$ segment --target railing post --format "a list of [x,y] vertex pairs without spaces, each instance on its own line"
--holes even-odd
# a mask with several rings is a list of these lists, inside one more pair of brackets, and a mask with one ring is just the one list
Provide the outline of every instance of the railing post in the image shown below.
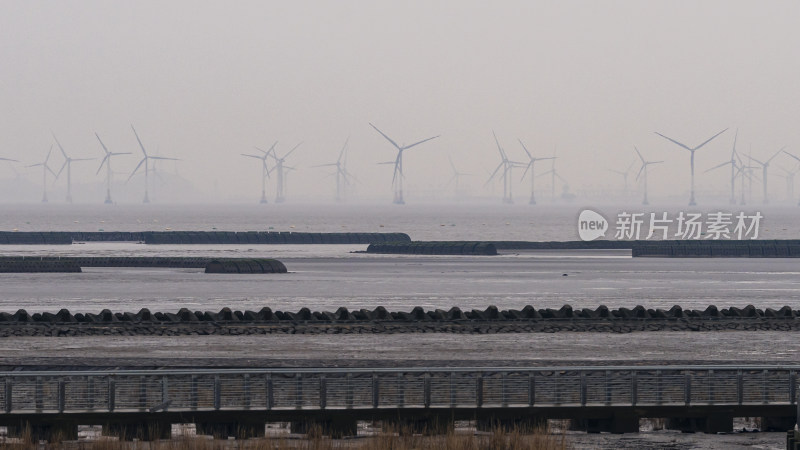
[[481,408],[483,404],[483,389],[484,381],[482,373],[478,373],[476,377],[476,390],[475,394],[476,402],[476,407]]
[[431,404],[431,377],[429,373],[425,373],[423,377],[423,402],[425,408],[429,408]]
[[169,385],[167,376],[163,376],[161,380],[161,402],[163,406],[163,410],[164,412],[168,411],[169,405],[168,406],[169,398]]
[[58,384],[58,404],[57,408],[59,413],[63,413],[65,409],[66,397],[66,383],[64,379],[59,379]]
[[795,402],[796,394],[796,373],[794,370],[790,370],[789,375],[789,390],[790,404],[793,404]]
[[320,409],[325,409],[327,401],[326,379],[324,375],[320,375],[319,380],[319,403]]
[[529,372],[529,378],[528,401],[529,407],[533,407],[536,403],[536,381],[535,372]]
[[764,404],[768,403],[768,385],[767,380],[768,376],[768,372],[765,368],[762,373],[763,374],[762,381],[763,390],[762,395],[762,401]]
[[40,412],[43,408],[44,399],[43,401],[43,384],[42,377],[35,377],[35,388],[34,392],[35,396],[35,409]]
[[6,377],[5,380],[4,392],[5,394],[5,413],[11,413],[13,406],[12,398],[13,394],[13,384],[12,377]]
[[250,381],[250,374],[244,374],[243,381],[243,394],[244,396],[243,401],[244,405],[243,405],[245,409],[250,409],[251,402]]
[[635,369],[631,374],[631,405],[636,407],[638,400],[638,373]]
[[377,374],[373,372],[372,377],[372,406],[375,410],[379,407],[380,397],[380,393],[379,378]]
[[714,370],[710,369],[707,371],[708,391],[708,403],[713,405],[714,401],[714,386],[713,382]]
[[558,405],[561,404],[560,385],[559,380],[560,382],[560,376],[559,372],[555,371],[553,372],[554,392],[554,403]]
[[303,374],[299,373],[294,377],[296,378],[295,383],[295,409],[302,409],[303,405]]
[[580,371],[580,402],[581,406],[586,406],[587,402],[587,377],[585,371]]
[[657,370],[656,373],[656,404],[660,406],[663,402],[662,383],[662,374],[661,370]]
[[213,393],[213,406],[214,410],[219,410],[221,407],[221,384],[219,375],[214,376]]
[[198,379],[197,375],[192,375],[190,383],[190,407],[192,410],[196,410],[198,406]]
[[352,373],[347,373],[345,378],[346,382],[346,390],[345,403],[347,409],[352,409],[354,400],[352,381]]
[[611,381],[612,380],[612,376],[610,371],[606,370],[605,373],[605,401],[606,405],[610,405],[612,402],[612,393],[613,393]]
[[503,407],[507,407],[508,405],[507,394],[507,378],[508,374],[506,372],[502,372],[501,375],[501,406]]
[[743,373],[741,369],[737,371],[737,402],[740,406],[743,404],[744,396]]
[[95,399],[94,377],[88,375],[87,380],[87,398],[88,406],[89,411],[94,409]]
[[397,404],[398,408],[403,408],[405,403],[405,378],[403,373],[398,373],[397,378]]
[[138,400],[139,406],[142,409],[146,408],[147,400],[147,392],[146,377],[142,375],[139,379],[139,396]]
[[273,382],[271,374],[267,373],[265,376],[266,400],[266,409],[271,410],[274,406],[274,399]]
[[691,404],[691,398],[692,378],[691,373],[687,371],[685,374],[684,386],[685,402],[687,406]]
[[456,390],[455,382],[456,374],[455,372],[451,372],[449,382],[449,386],[450,408],[456,408],[456,394],[455,390]]
[[116,380],[112,377],[108,377],[108,412],[114,412],[115,408],[116,384]]

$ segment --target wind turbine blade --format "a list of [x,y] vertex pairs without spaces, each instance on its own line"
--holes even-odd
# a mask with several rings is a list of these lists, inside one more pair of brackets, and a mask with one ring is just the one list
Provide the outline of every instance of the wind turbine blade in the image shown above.
[[780,150],[776,152],[773,156],[768,159],[767,159],[766,163],[768,163],[773,159],[779,154],[785,150],[786,146],[783,146]]
[[401,151],[401,147],[394,141],[385,134],[375,126],[371,123],[368,124],[371,126],[378,132],[386,139],[396,148]]
[[642,163],[645,163],[645,160],[636,146],[634,144],[634,148],[636,152]]
[[735,153],[736,155],[736,145],[738,137],[738,128],[735,133],[735,136],[732,150],[731,159],[732,161],[734,158]]
[[498,172],[505,164],[504,162],[501,162],[497,167],[494,172],[492,172],[489,178],[485,184],[487,184],[492,181],[492,180]]
[[74,159],[69,160],[73,162],[78,161],[91,161],[97,159],[95,158],[72,158]]
[[338,159],[337,157],[337,162],[340,162],[344,154],[348,144],[350,137],[351,136],[348,136],[341,150]]
[[641,167],[638,173],[637,172],[636,180],[638,181],[642,172],[643,172],[647,164],[643,162]]
[[146,157],[142,159],[129,176],[128,181],[134,176],[142,165],[147,159],[147,157]]
[[54,133],[51,130],[51,133],[54,139],[58,146],[64,157],[68,159],[68,157],[60,143]]
[[522,147],[525,152],[529,157],[529,159],[533,160],[534,159],[532,155],[521,140],[522,139],[518,139]]
[[111,156],[110,152],[106,151],[107,152],[100,164],[96,173],[96,175],[99,174],[99,173],[102,168],[104,164],[109,158]]
[[800,157],[797,156],[791,153],[784,150],[783,152],[788,155],[795,159],[795,160],[800,161]]
[[654,133],[668,140],[681,147],[690,151],[694,151],[692,149],[682,143],[679,142],[660,133],[656,132]]
[[495,141],[502,160],[506,162],[507,158],[499,143],[499,141],[493,129],[492,133]]
[[14,162],[18,162],[20,161],[8,158],[1,158],[0,156],[0,160],[5,161]]
[[456,168],[449,154],[448,156],[448,160],[452,170],[453,170],[454,173],[458,173]]
[[556,157],[544,157],[540,158],[538,157],[536,158],[532,158],[536,161],[543,160],[554,160],[558,158]]
[[631,162],[631,163],[625,171],[626,175],[629,172],[636,162],[636,160],[635,160]]
[[280,159],[284,159],[286,158],[298,148],[303,142],[302,141],[299,143],[294,147],[286,154]]
[[406,150],[423,143],[434,139],[440,137],[440,135],[437,135],[417,142],[413,144],[403,147],[403,150]]
[[138,135],[138,134],[132,124],[131,127],[135,135],[137,141],[145,157],[147,157],[147,154],[145,149]]
[[96,136],[99,142],[103,149],[106,154],[110,153],[109,151],[104,144],[97,133],[95,131],[95,136]]
[[128,155],[132,153],[130,152],[113,152],[112,151],[111,156],[122,155]]
[[725,129],[719,132],[704,142],[693,149],[694,150],[696,150],[702,147],[718,136],[725,132],[728,128]]
[[56,179],[57,180],[62,172],[63,172],[64,168],[69,164],[69,160],[66,160],[63,164],[58,172],[55,177]]
[[550,174],[556,172],[552,169],[545,172],[541,173],[535,176],[538,177],[539,177]]
[[27,165],[24,167],[28,168],[40,166],[42,166],[45,164],[41,163],[36,163],[38,164]]
[[727,161],[713,167],[706,170],[702,173],[706,173],[721,167],[723,167],[729,164],[731,164],[731,161]]
[[241,154],[242,156],[249,157],[260,160],[264,160],[266,157],[266,155],[263,157],[255,155],[247,154]]
[[569,184],[568,183],[560,174],[556,173],[555,172],[555,176],[565,184]]
[[759,164],[763,166],[764,164],[764,163],[755,158],[754,158],[749,155],[746,157],[752,161],[754,161]]
[[328,163],[330,164],[325,164],[309,166],[311,168],[327,167],[332,166],[336,166],[339,164],[337,163]]
[[[525,164],[525,169],[520,179],[521,180],[522,180],[526,177],[525,176],[535,160],[531,159],[533,160],[526,165]],[[532,174],[533,177],[533,172],[531,172]],[[523,146],[524,148],[524,145]]]
[[612,169],[607,169],[610,171],[616,173],[620,175],[625,175],[626,173],[627,172],[623,172]]
[[649,161],[645,163],[647,164],[653,164],[664,163],[663,159],[658,161]]
[[168,157],[152,156],[153,157],[149,157],[149,159],[158,160],[165,160],[180,161],[180,159]]

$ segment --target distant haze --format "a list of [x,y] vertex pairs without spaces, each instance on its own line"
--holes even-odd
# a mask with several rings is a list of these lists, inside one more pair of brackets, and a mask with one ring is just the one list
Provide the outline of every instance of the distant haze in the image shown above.
[[[260,196],[260,162],[239,155],[277,142],[280,155],[301,141],[305,142],[286,162],[298,170],[289,174],[287,201],[332,201],[335,181],[330,170],[309,166],[334,162],[345,140],[350,135],[349,170],[359,179],[350,198],[390,203],[392,167],[376,163],[395,160],[395,149],[367,124],[371,122],[402,145],[440,134],[439,138],[405,152],[406,202],[453,198],[448,154],[462,172],[474,174],[461,179],[462,196],[500,199],[502,185],[483,186],[500,159],[491,134],[493,129],[512,160],[528,161],[516,139],[522,139],[536,156],[550,156],[557,146],[558,168],[573,193],[621,192],[622,178],[607,169],[623,169],[636,159],[634,144],[650,159],[666,161],[650,171],[650,201],[679,201],[688,196],[689,153],[654,134],[656,130],[693,147],[726,127],[731,129],[697,152],[698,203],[711,196],[725,200],[729,169],[702,176],[703,171],[729,158],[735,131],[739,130],[739,150],[762,160],[784,146],[800,155],[800,1],[507,1],[318,2],[288,2],[98,1],[48,2],[35,0],[0,3],[0,157],[22,160],[22,165],[0,164],[0,202],[40,200],[41,170],[24,166],[42,161],[56,134],[72,158],[96,157],[96,161],[73,164],[73,196],[78,203],[102,203],[104,172],[95,175],[103,153],[93,133],[97,131],[111,151],[134,153],[114,160],[119,202],[141,202],[141,181],[122,184],[142,157],[130,128],[133,123],[151,153],[179,158],[180,162],[159,163],[161,198],[171,200],[256,202]],[[794,168],[793,159],[780,154],[770,170],[770,190],[777,201],[786,197],[786,184],[778,167]],[[531,183],[514,169],[514,196],[517,203],[526,203]],[[65,180],[49,185],[51,202],[64,202]],[[536,180],[543,199],[549,198],[550,178]],[[754,181],[753,202],[761,199],[760,182]],[[54,171],[64,160],[54,147]],[[274,178],[266,191],[271,203],[275,196]],[[635,190],[635,169],[629,177],[630,190]],[[542,162],[536,173],[550,169],[550,162]]]

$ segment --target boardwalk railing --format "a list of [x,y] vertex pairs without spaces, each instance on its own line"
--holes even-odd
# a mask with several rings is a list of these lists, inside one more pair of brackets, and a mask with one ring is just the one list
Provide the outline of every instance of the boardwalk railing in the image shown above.
[[370,410],[416,408],[498,408],[691,406],[696,405],[794,405],[797,397],[797,376],[800,366],[616,366],[609,367],[484,368],[322,369],[206,370],[90,371],[0,372],[0,415],[51,413],[91,413],[282,410]]

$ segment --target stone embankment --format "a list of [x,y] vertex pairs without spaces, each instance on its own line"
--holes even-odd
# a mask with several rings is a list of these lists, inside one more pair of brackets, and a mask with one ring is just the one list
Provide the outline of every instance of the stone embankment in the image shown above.
[[0,337],[21,336],[146,335],[212,335],[287,334],[416,333],[455,333],[478,334],[541,332],[602,332],[625,333],[641,331],[750,331],[769,330],[792,331],[800,330],[800,311],[785,306],[779,309],[758,309],[751,305],[741,309],[735,307],[719,309],[712,305],[704,310],[685,310],[678,306],[668,309],[647,309],[643,307],[610,309],[602,305],[596,309],[573,310],[568,304],[559,309],[538,309],[528,306],[520,310],[500,310],[493,306],[480,310],[463,311],[459,308],[428,310],[418,307],[409,312],[391,312],[382,307],[352,311],[342,307],[334,312],[319,312],[304,308],[296,312],[274,311],[267,307],[254,311],[236,311],[226,308],[216,312],[181,309],[176,313],[151,312],[145,308],[136,313],[104,310],[98,314],[88,313],[71,314],[66,308],[56,313],[29,313],[23,309],[13,313],[0,313]]

